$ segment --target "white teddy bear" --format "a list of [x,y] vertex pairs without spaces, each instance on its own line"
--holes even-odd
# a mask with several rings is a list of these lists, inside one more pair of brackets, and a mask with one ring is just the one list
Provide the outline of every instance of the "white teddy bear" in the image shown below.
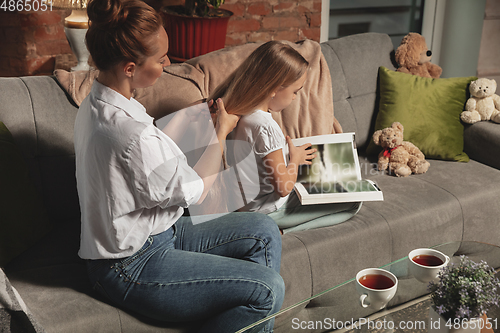
[[495,79],[480,78],[475,81],[471,82],[469,89],[472,96],[468,100],[465,107],[465,111],[462,112],[460,117],[464,123],[472,124],[481,121],[486,121],[490,120],[496,123],[500,123],[500,97],[495,93],[497,86]]

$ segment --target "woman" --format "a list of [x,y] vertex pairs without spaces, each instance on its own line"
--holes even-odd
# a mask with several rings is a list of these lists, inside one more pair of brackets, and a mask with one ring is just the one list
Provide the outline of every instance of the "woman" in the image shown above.
[[[158,14],[141,0],[92,0],[88,6],[90,25],[86,38],[87,47],[96,66],[100,71],[89,95],[81,104],[75,123],[76,174],[82,217],[80,257],[87,260],[88,274],[94,287],[116,304],[154,319],[166,321],[184,321],[205,320],[201,332],[234,332],[279,310],[284,296],[284,283],[279,273],[281,250],[280,233],[274,222],[264,215],[252,213],[233,213],[195,226],[188,216],[182,216],[184,207],[202,202],[213,183],[220,165],[224,140],[237,123],[239,117],[227,114],[221,100],[216,101],[218,117],[213,143],[192,169],[187,163],[185,156],[171,139],[153,125],[153,120],[132,96],[134,89],[151,86],[170,62],[167,57],[168,38]],[[273,321],[257,327],[255,331],[272,332]]]

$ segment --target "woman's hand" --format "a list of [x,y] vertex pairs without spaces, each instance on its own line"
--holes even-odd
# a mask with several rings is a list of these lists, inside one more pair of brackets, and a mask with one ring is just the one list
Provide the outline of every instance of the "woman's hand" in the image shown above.
[[313,145],[309,143],[299,146],[294,145],[291,138],[287,135],[286,140],[288,144],[290,157],[290,163],[294,163],[298,165],[304,165],[302,164],[310,165],[312,164],[311,160],[317,156],[313,154],[318,150],[314,148],[312,149],[309,148]]
[[217,118],[216,129],[216,135],[210,143],[201,157],[193,168],[203,180],[204,186],[203,192],[198,202],[198,204],[202,203],[217,177],[220,171],[222,157],[224,153],[225,140],[228,134],[235,128],[240,117],[236,115],[228,114],[225,109],[223,102],[219,97],[214,105],[213,101],[208,101],[208,105],[211,110],[211,112],[216,111]]
[[235,128],[240,118],[240,116],[232,114],[228,114],[225,109],[223,101],[219,98],[216,102],[216,105],[209,104],[209,106],[212,106],[216,109],[217,117],[216,131],[218,135],[220,134],[224,136],[224,138]]
[[[188,108],[186,108],[176,112],[178,113],[182,113],[185,119],[184,120],[188,122],[199,122],[201,121],[205,123],[206,122],[210,119],[210,113],[207,113],[205,108],[200,104],[204,104],[203,100],[192,103]],[[208,108],[210,109],[210,104],[206,103],[208,104]]]

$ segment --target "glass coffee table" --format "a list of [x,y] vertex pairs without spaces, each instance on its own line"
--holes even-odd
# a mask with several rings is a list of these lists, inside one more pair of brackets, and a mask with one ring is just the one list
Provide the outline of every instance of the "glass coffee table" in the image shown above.
[[[236,333],[251,332],[254,327],[266,321],[276,317],[285,316],[293,309],[302,305],[321,300],[321,304],[327,305],[324,320],[309,321],[298,318],[289,319],[289,327],[284,327],[283,323],[276,330],[280,332],[346,332],[350,333],[359,332],[409,332],[413,333],[426,332],[439,332],[430,329],[429,308],[431,304],[428,288],[428,284],[420,282],[409,273],[407,256],[396,261],[380,267],[394,274],[398,279],[398,289],[395,296],[383,310],[376,312],[361,307],[358,294],[355,287],[355,276],[351,279],[281,310],[277,313],[240,330]],[[458,262],[460,256],[464,255],[473,261],[479,262],[483,260],[498,271],[500,267],[500,247],[489,244],[471,241],[445,243],[431,247],[442,252],[451,258],[450,263]],[[493,308],[487,315],[489,323],[482,333],[493,332],[500,333],[500,308]]]

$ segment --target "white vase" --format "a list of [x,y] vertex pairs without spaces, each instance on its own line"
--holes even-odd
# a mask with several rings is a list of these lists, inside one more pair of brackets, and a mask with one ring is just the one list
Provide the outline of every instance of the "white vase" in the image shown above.
[[71,69],[72,71],[85,70],[89,70],[88,60],[89,58],[89,52],[86,46],[85,41],[85,37],[87,29],[78,28],[74,28],[64,27],[67,39],[70,45],[71,49],[75,55],[78,61],[77,65]]
[[64,19],[64,30],[69,44],[78,61],[77,65],[71,69],[72,71],[85,70],[89,70],[88,60],[90,55],[85,43],[85,36],[88,29],[89,19],[87,15],[86,9],[73,9],[70,15]]
[[479,318],[475,318],[468,320],[463,320],[455,322],[453,321],[447,321],[434,311],[431,305],[428,325],[429,329],[428,332],[437,333],[480,333],[481,329],[484,325]]

